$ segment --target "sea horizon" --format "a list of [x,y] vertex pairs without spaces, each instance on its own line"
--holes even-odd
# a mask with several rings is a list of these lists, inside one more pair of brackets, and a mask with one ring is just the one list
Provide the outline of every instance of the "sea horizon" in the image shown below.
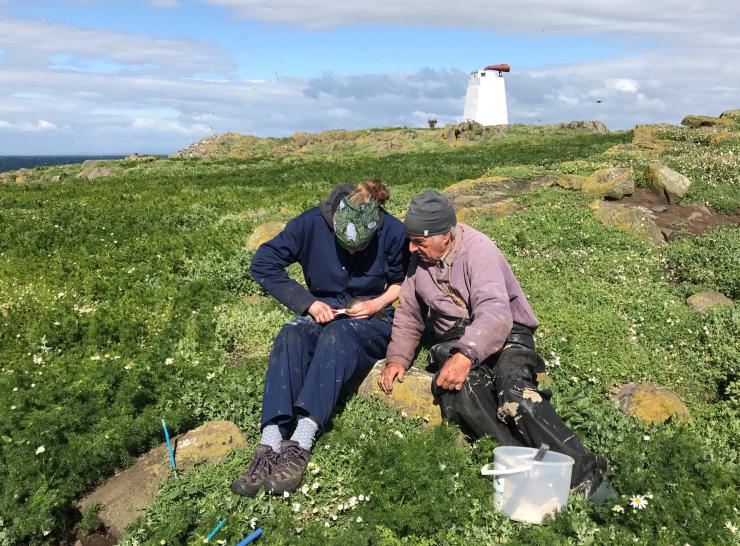
[[[122,159],[132,154],[111,153],[109,154],[26,154],[0,155],[0,172],[12,171],[22,168],[30,168],[80,163],[86,160],[95,159]],[[144,154],[140,153],[139,155],[153,155],[167,157],[163,154]]]

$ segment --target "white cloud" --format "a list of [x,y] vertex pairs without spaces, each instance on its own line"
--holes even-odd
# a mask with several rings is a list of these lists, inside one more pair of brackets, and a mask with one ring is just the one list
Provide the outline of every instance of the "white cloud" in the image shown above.
[[195,40],[157,38],[146,35],[88,29],[50,22],[41,22],[22,20],[0,20],[0,49],[4,49],[3,64],[27,67],[46,67],[61,59],[61,66],[67,69],[90,72],[111,73],[128,72],[132,73],[192,75],[201,72],[206,65],[212,73],[233,75],[235,67],[223,50],[216,46]]
[[694,0],[624,0],[617,2],[610,0],[533,0],[523,3],[518,0],[459,0],[455,2],[443,0],[355,0],[349,4],[346,0],[323,0],[319,2],[303,0],[201,0],[207,3],[226,7],[242,17],[264,21],[288,23],[311,28],[326,28],[359,25],[389,25],[484,29],[509,33],[531,32],[566,35],[587,34],[602,36],[606,34],[635,35],[658,37],[694,36],[701,40],[727,44],[728,38],[737,46],[740,42],[736,29],[740,15],[740,5],[734,0],[713,0],[710,6]]
[[634,80],[630,79],[617,79],[606,82],[608,83],[606,84],[614,88],[612,89],[626,93],[637,93],[639,86],[638,82]]
[[35,123],[28,121],[9,122],[4,120],[0,120],[0,129],[7,129],[15,131],[28,132],[35,132],[52,131],[60,129],[55,124],[46,120],[40,119]]
[[194,124],[190,125],[184,124],[172,119],[152,118],[134,118],[131,124],[131,128],[137,132],[148,133],[158,133],[175,134],[190,137],[198,137],[207,135],[213,133],[213,128],[203,124]]

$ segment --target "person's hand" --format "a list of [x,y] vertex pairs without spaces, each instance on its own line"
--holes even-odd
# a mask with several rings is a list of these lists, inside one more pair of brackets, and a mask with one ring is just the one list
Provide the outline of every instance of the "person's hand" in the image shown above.
[[436,379],[436,385],[447,390],[461,390],[463,384],[468,376],[472,362],[468,357],[461,353],[456,353],[445,362]]
[[317,323],[322,324],[327,323],[333,320],[334,316],[332,309],[329,305],[319,300],[317,300],[308,308],[308,312],[313,318]]
[[392,391],[394,379],[402,383],[405,375],[406,369],[402,364],[390,362],[386,366],[382,371],[378,380],[378,384],[385,394],[390,394]]
[[357,319],[367,319],[371,317],[382,310],[383,306],[377,299],[372,299],[356,303],[352,307],[347,309],[347,314],[350,318]]

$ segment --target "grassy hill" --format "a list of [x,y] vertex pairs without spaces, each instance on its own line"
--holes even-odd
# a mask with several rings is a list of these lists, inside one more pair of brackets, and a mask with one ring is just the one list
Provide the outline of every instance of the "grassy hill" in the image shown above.
[[[18,183],[0,185],[0,463],[0,544],[55,543],[70,540],[81,517],[74,501],[162,439],[159,418],[166,417],[174,433],[214,418],[237,422],[252,443],[257,440],[263,376],[271,341],[290,313],[261,292],[248,273],[250,258],[244,244],[257,225],[270,220],[285,220],[322,199],[333,185],[379,175],[392,189],[389,211],[401,214],[414,194],[482,176],[505,176],[518,180],[588,173],[607,166],[632,167],[639,187],[645,166],[657,157],[693,180],[686,202],[704,203],[727,215],[740,208],[740,142],[736,126],[729,129],[663,127],[652,131],[655,147],[638,138],[641,131],[595,134],[586,131],[520,127],[486,132],[467,142],[444,142],[439,131],[419,130],[395,149],[384,136],[347,147],[345,139],[306,138],[310,153],[297,151],[295,141],[232,144],[228,154],[212,148],[196,157],[108,162],[112,174],[93,180],[75,178],[80,166],[36,168]],[[454,426],[428,430],[376,401],[352,397],[317,444],[308,490],[285,498],[232,496],[227,486],[249,461],[250,451],[232,453],[222,464],[203,466],[167,483],[154,504],[125,537],[126,544],[182,544],[200,542],[222,516],[230,521],[218,536],[235,544],[254,523],[265,530],[265,544],[737,544],[732,526],[740,526],[738,486],[740,311],[737,305],[695,314],[684,300],[699,289],[717,289],[736,301],[740,295],[740,231],[735,223],[655,247],[632,233],[605,226],[592,215],[585,194],[548,185],[515,195],[518,212],[508,216],[481,213],[465,220],[490,235],[510,261],[542,325],[537,336],[538,350],[548,361],[555,407],[591,450],[610,460],[609,477],[622,495],[651,494],[647,509],[595,507],[576,497],[551,525],[538,527],[515,523],[491,510],[492,486],[478,471],[490,458],[494,442],[460,443]],[[694,417],[690,423],[644,424],[620,412],[608,395],[615,385],[649,380],[676,392]],[[346,510],[350,497],[367,498]]]

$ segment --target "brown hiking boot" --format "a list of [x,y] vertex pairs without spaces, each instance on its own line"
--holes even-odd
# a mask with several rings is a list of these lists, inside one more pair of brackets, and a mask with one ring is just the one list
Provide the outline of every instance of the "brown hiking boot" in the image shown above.
[[231,490],[236,494],[248,497],[254,497],[262,485],[264,480],[274,469],[279,456],[269,445],[259,444],[255,447],[255,454],[253,459],[246,471],[235,480],[231,485]]
[[285,492],[294,492],[298,487],[306,471],[311,456],[311,452],[300,447],[297,441],[283,439],[277,461],[272,473],[264,479],[263,485],[266,491],[275,494],[282,494]]

